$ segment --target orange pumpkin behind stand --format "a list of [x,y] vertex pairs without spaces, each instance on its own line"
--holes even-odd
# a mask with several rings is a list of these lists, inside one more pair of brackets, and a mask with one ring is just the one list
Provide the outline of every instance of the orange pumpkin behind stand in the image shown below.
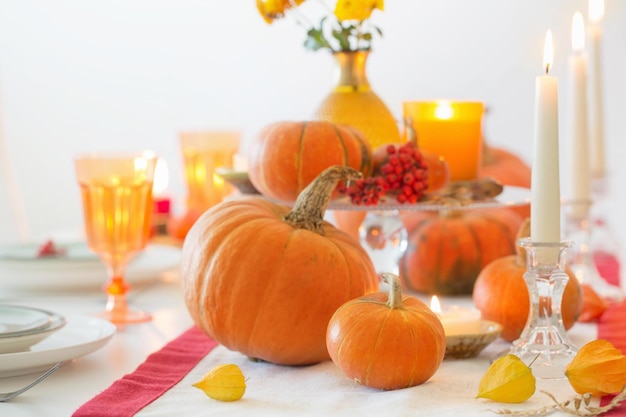
[[[526,324],[530,307],[530,300],[527,287],[523,277],[526,270],[526,255],[524,249],[517,245],[516,254],[497,259],[487,265],[480,273],[475,283],[472,296],[476,308],[480,310],[484,319],[500,323],[503,327],[501,337],[509,342],[518,339]],[[566,267],[566,272],[570,278],[565,288],[561,308],[563,323],[566,330],[572,327],[578,318],[582,308],[582,296],[580,284],[570,269]],[[529,222],[527,219],[520,228],[516,241],[529,235]]]
[[403,217],[404,223],[408,225],[408,247],[400,262],[400,276],[403,285],[406,289],[428,294],[456,295],[471,294],[476,279],[483,268],[492,261],[515,252],[514,236],[522,221],[518,214],[506,208],[457,211],[435,213],[431,212],[415,213]]

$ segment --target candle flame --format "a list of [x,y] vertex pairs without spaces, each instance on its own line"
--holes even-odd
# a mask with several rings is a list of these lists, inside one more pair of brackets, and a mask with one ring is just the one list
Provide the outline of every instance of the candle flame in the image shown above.
[[439,101],[434,111],[436,119],[440,119],[445,120],[452,118],[454,114],[454,110],[451,105],[450,102],[446,101]]
[[437,314],[441,314],[442,311],[441,306],[441,305],[437,296],[435,295],[431,297],[430,307],[431,311],[432,311]]
[[584,23],[582,15],[579,11],[574,14],[572,25],[572,46],[573,50],[579,52],[584,50],[585,46],[585,36]]
[[158,158],[156,166],[154,173],[153,190],[153,195],[158,195],[162,194],[167,190],[169,179],[169,172],[167,164],[165,160]]
[[604,14],[605,5],[604,0],[589,0],[588,14],[589,20],[594,23],[597,23],[603,18]]
[[544,58],[543,63],[547,76],[549,73],[549,71],[553,64],[553,46],[552,33],[549,29],[546,34],[545,42],[544,47]]

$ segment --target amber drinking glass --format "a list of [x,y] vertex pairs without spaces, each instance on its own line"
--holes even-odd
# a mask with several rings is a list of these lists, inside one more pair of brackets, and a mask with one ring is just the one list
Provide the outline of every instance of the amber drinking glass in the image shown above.
[[152,192],[154,172],[157,160],[156,156],[150,152],[133,154],[115,153],[101,153],[80,155],[75,158],[75,169],[81,192],[86,237],[90,249],[98,255],[107,268],[109,279],[104,288],[108,298],[103,316],[112,322],[121,324],[143,322],[151,320],[151,316],[147,312],[130,310],[127,303],[126,295],[130,288],[125,279],[125,272],[128,262],[146,247],[151,233],[151,220],[153,201]]

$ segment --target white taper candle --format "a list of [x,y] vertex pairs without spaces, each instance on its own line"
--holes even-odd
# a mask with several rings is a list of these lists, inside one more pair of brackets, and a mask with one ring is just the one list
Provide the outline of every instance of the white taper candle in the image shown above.
[[[572,53],[569,58],[569,108],[568,114],[570,122],[570,135],[573,153],[571,168],[572,180],[572,189],[571,198],[580,202],[590,199],[590,162],[589,154],[590,150],[589,141],[587,97],[587,59],[584,52],[585,44],[585,35],[583,18],[581,12],[576,12],[572,24]],[[572,215],[579,219],[587,218],[589,208],[588,204],[573,204],[572,209]]]
[[560,186],[559,163],[558,128],[558,79],[549,75],[549,70],[552,65],[553,48],[552,43],[552,35],[549,30],[546,36],[544,52],[544,67],[547,75],[537,77],[535,95],[535,118],[531,185],[531,239],[536,242],[560,242]]

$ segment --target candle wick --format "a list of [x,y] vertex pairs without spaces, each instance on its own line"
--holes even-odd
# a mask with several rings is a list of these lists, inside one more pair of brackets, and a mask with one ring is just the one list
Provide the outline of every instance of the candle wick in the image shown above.
[[545,72],[546,76],[550,74],[549,73],[550,63],[547,63],[546,65]]

